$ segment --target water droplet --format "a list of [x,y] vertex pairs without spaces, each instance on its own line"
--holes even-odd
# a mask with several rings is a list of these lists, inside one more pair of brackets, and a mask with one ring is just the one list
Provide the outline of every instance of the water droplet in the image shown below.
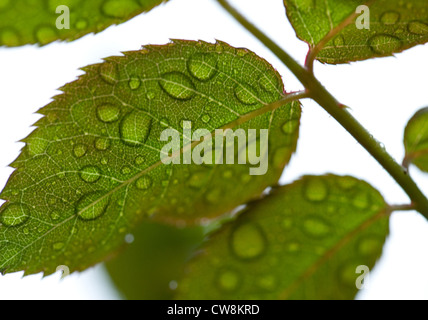
[[356,274],[356,269],[359,264],[353,263],[348,263],[341,267],[338,273],[339,279],[340,282],[344,285],[350,288],[351,287],[355,288],[355,283],[358,276],[358,274]]
[[387,55],[400,50],[402,46],[402,43],[400,39],[391,35],[382,34],[374,36],[370,39],[369,40],[369,45],[371,49],[372,49],[374,53],[382,55]]
[[205,196],[206,201],[212,204],[216,204],[220,201],[221,197],[221,189],[213,189],[215,190],[208,191]]
[[361,192],[353,196],[352,200],[352,204],[358,209],[359,209],[363,210],[368,208],[371,202],[370,197],[370,195],[366,192]]
[[299,251],[301,247],[300,243],[296,242],[293,242],[289,243],[286,247],[287,251],[290,253],[295,253]]
[[102,8],[102,10],[103,14],[109,17],[114,18],[123,18],[127,17],[136,12],[139,8],[138,4],[133,0],[123,0],[119,1],[115,0],[107,0],[103,3]]
[[187,76],[182,73],[178,72],[172,72],[163,75],[159,83],[162,88],[167,94],[173,98],[180,100],[188,100],[192,98],[195,94],[195,87],[191,80]]
[[408,28],[409,32],[410,32],[417,35],[427,35],[428,33],[428,24],[418,21],[414,21],[409,23]]
[[274,275],[262,275],[257,281],[257,283],[258,287],[264,290],[268,291],[272,291],[277,288],[278,281]]
[[204,114],[201,119],[202,119],[202,123],[203,122],[206,124],[210,122],[211,118],[208,114]]
[[212,54],[196,54],[189,60],[188,67],[190,74],[200,81],[206,81],[212,79],[216,73],[217,69],[217,57]]
[[223,174],[223,178],[228,179],[232,178],[233,176],[233,171],[231,170],[226,170]]
[[94,183],[98,181],[100,179],[101,175],[100,171],[97,167],[93,166],[89,166],[82,168],[82,170],[80,172],[80,176],[83,181],[90,183]]
[[130,79],[128,84],[129,84],[130,89],[133,90],[137,90],[141,85],[141,81],[138,77],[134,77]]
[[293,219],[290,217],[286,217],[288,218],[284,218],[282,222],[282,227],[286,230],[291,230],[293,226]]
[[75,28],[79,30],[83,30],[87,28],[88,26],[88,21],[85,19],[78,19],[75,24]]
[[315,202],[319,202],[323,201],[327,198],[328,194],[328,189],[326,183],[320,178],[315,177],[311,177],[305,181],[305,184],[303,189],[304,193],[304,197],[309,201]]
[[282,129],[283,133],[288,135],[291,134],[295,133],[298,128],[299,128],[300,120],[298,119],[294,119],[287,121],[282,127]]
[[391,25],[395,24],[399,21],[400,17],[400,15],[398,12],[394,11],[388,11],[384,13],[383,13],[380,19],[383,24],[387,25]]
[[371,256],[375,255],[380,252],[384,244],[385,240],[380,237],[376,236],[367,236],[365,237],[359,241],[358,246],[358,251],[361,255],[366,256]]
[[173,281],[175,280],[169,282],[169,286],[170,290],[176,290],[178,288],[178,284],[177,281]]
[[95,141],[95,148],[100,151],[104,151],[110,148],[111,144],[111,140],[107,138],[97,138]]
[[54,41],[57,40],[58,36],[57,33],[57,29],[54,28],[49,26],[44,26],[37,29],[35,34],[38,42],[43,45]]
[[266,238],[260,226],[256,224],[252,223],[246,223],[241,225],[234,230],[232,234],[231,241],[231,247],[235,255],[239,258],[245,260],[249,260],[257,258],[261,256],[266,250],[267,243],[266,242]]
[[113,85],[114,84],[119,80],[119,72],[116,63],[110,62],[105,62],[100,65],[100,67],[99,72],[102,79],[109,84]]
[[189,179],[188,180],[187,184],[191,187],[197,189],[199,189],[206,185],[208,181],[209,177],[208,172],[206,171],[199,171],[194,173],[193,173]]
[[20,37],[18,33],[15,30],[11,29],[3,29],[0,34],[0,44],[12,47],[15,46],[19,46],[21,43]]
[[148,92],[146,96],[148,100],[152,100],[154,99],[156,95],[155,93],[151,91],[152,92]]
[[337,176],[336,181],[339,187],[345,190],[350,190],[356,186],[357,184],[357,180],[353,178],[349,177],[338,177]]
[[120,116],[120,111],[119,107],[116,106],[111,104],[106,104],[99,106],[97,109],[97,115],[99,119],[103,122],[108,123],[110,123],[114,122],[118,120]]
[[44,154],[49,144],[49,141],[44,138],[40,137],[40,133],[36,133],[36,134],[31,136],[27,141],[28,151],[30,155],[34,156]]
[[136,156],[135,163],[137,165],[141,165],[145,162],[145,158],[142,156],[138,156],[137,158]]
[[236,290],[239,287],[240,283],[240,276],[236,271],[232,270],[222,270],[218,273],[217,278],[217,280],[218,288],[223,291],[228,292],[232,292]]
[[108,163],[108,159],[104,157],[101,159],[101,164],[103,165],[107,165]]
[[50,214],[51,219],[54,221],[58,220],[60,217],[60,216],[59,212],[55,212],[57,211],[53,212]]
[[1,213],[0,218],[0,222],[7,227],[17,227],[21,225],[26,222],[29,218],[28,211],[28,207],[22,204],[9,204],[11,205],[7,205]]
[[277,81],[266,76],[267,75],[262,75],[259,80],[259,84],[261,88],[267,92],[276,92],[280,91],[277,87]]
[[53,247],[54,250],[57,251],[61,250],[64,246],[64,243],[62,242],[58,242],[54,244]]
[[83,220],[94,220],[98,218],[104,214],[108,206],[109,202],[109,197],[107,197],[105,192],[101,191],[96,191],[98,192],[91,193],[84,196],[80,199],[76,208],[76,212],[77,216]]
[[152,185],[152,179],[148,176],[144,176],[140,178],[139,178],[136,183],[137,188],[141,190],[148,190]]
[[121,174],[127,175],[131,173],[131,169],[129,167],[125,166],[126,167],[123,167],[121,171],[123,173]]
[[137,146],[145,143],[149,135],[151,128],[152,120],[149,116],[142,112],[134,111],[126,116],[123,120],[120,127],[120,132],[122,140],[127,144],[133,146]]
[[315,217],[309,217],[305,218],[302,225],[303,227],[303,231],[309,236],[315,238],[323,238],[329,235],[331,231],[331,228],[329,224],[321,218],[317,217],[313,216]]
[[336,47],[341,47],[345,45],[345,38],[341,35],[339,35],[333,39],[333,45]]
[[257,94],[255,90],[253,89],[248,85],[247,85],[240,84],[235,87],[235,95],[238,100],[242,103],[248,105],[252,105],[257,103],[258,101]]

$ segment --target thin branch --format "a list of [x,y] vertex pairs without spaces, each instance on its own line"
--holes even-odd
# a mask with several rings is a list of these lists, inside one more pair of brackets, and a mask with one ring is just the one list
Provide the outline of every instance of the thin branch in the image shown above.
[[306,89],[310,97],[314,100],[330,114],[334,118],[370,153],[404,190],[415,205],[416,210],[428,218],[428,200],[416,184],[408,174],[407,170],[400,165],[396,161],[364,127],[334,98],[314,76],[314,74],[299,64],[286,52],[254,25],[243,16],[225,0],[218,0],[219,4],[232,15],[235,19],[258,39],[278,57],[300,81]]

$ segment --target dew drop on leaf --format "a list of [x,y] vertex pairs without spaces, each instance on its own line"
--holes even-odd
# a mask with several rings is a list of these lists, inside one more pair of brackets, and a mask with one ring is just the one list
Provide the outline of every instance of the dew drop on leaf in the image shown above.
[[142,112],[134,111],[127,115],[122,121],[120,128],[120,132],[122,140],[125,143],[133,146],[137,146],[145,143],[149,135],[151,128],[152,120],[149,116]]
[[76,208],[76,215],[83,220],[94,220],[98,218],[104,214],[107,208],[109,203],[109,199],[104,192],[100,191],[96,191],[98,192],[91,193],[84,196],[80,199]]
[[118,120],[120,115],[120,111],[119,107],[116,106],[111,104],[106,104],[99,106],[97,109],[97,115],[101,122],[110,123],[114,122]]
[[402,43],[400,39],[394,36],[385,34],[381,34],[379,35],[373,36],[373,37],[369,39],[369,45],[372,50],[376,53],[381,55],[385,55],[390,53],[393,52],[399,51],[402,46]]
[[84,167],[80,172],[80,176],[82,180],[89,183],[93,183],[97,182],[100,178],[100,171],[97,167],[93,166],[86,166],[88,167]]
[[410,32],[417,35],[427,35],[428,33],[428,24],[418,21],[414,21],[409,23],[408,28],[409,32]]
[[247,85],[240,84],[235,87],[235,95],[238,100],[242,103],[248,105],[252,105],[258,103],[257,94],[254,89],[253,89],[248,85]]
[[399,21],[400,17],[400,15],[398,12],[394,11],[388,11],[384,13],[383,13],[380,19],[383,24],[387,25],[391,25],[395,24]]
[[239,258],[243,260],[249,260],[257,258],[261,256],[265,252],[267,244],[266,242],[266,238],[260,226],[253,223],[248,223],[238,226],[233,232],[231,238],[231,247],[235,255]]
[[216,74],[217,64],[217,58],[212,54],[196,54],[189,60],[188,67],[189,71],[192,76],[201,81],[206,81],[211,79]]
[[144,176],[140,178],[139,178],[136,183],[137,188],[141,190],[147,190],[151,187],[152,183],[152,179],[148,176]]
[[107,138],[97,138],[95,141],[95,148],[100,151],[104,151],[109,149],[111,145],[111,140]]
[[314,217],[306,217],[303,222],[302,227],[303,225],[303,230],[307,236],[314,238],[323,238],[329,235],[331,231],[331,228],[329,224],[322,218],[313,216]]
[[218,288],[222,291],[228,292],[232,292],[239,288],[240,280],[240,276],[236,271],[230,270],[221,270],[218,275],[217,278],[217,282]]
[[315,202],[319,202],[323,201],[327,198],[328,194],[328,188],[326,184],[323,180],[322,180],[315,177],[314,178],[307,180],[305,184],[305,187],[303,188],[304,196],[308,201]]
[[29,219],[29,215],[27,213],[29,209],[28,208],[28,207],[22,204],[11,204],[7,206],[6,206],[4,210],[1,212],[0,218],[0,222],[4,225],[8,227],[15,227],[19,226],[23,224]]
[[195,88],[192,82],[187,76],[182,73],[178,72],[172,72],[163,75],[159,83],[163,90],[170,96],[175,99],[182,100],[188,100],[192,98],[195,94]]
[[101,64],[99,69],[100,75],[103,80],[109,84],[113,85],[114,84],[119,80],[119,72],[116,64],[112,62],[106,62],[102,64]]

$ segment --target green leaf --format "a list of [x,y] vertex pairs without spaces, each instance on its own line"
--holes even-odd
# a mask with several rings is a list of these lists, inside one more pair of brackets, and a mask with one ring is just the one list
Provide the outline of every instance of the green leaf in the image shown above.
[[418,111],[409,121],[406,127],[404,135],[404,142],[406,154],[404,162],[405,166],[408,166],[411,162],[415,165],[421,170],[428,173],[428,106]]
[[356,284],[358,275],[355,268],[363,264],[371,269],[381,254],[385,239],[388,233],[388,209],[381,195],[368,184],[354,178],[329,175],[318,177],[313,176],[305,177],[290,185],[273,189],[272,193],[262,200],[252,203],[244,210],[236,221],[224,227],[209,240],[201,249],[201,253],[188,264],[186,277],[178,285],[178,299],[352,299],[357,291]]
[[[309,44],[311,48],[315,47],[331,32],[331,38],[317,55],[317,59],[322,62],[332,64],[346,63],[352,61],[357,61],[377,57],[389,56],[428,41],[428,13],[426,0],[376,0],[372,1],[362,0],[284,0],[288,17],[296,32],[298,37]],[[356,15],[356,9],[361,5],[370,5],[370,29],[358,29],[356,25],[356,18],[362,18],[363,11]],[[350,17],[355,14],[349,21],[344,28],[340,27],[341,23]]]
[[[112,25],[122,23],[143,12],[145,13],[166,0],[47,0],[33,0],[29,1],[17,0],[0,0],[0,46],[4,46],[13,47],[37,43],[41,45],[45,45],[57,40],[75,40],[89,33],[101,31]],[[69,14],[69,19],[65,16],[67,13],[64,9],[68,10]],[[67,6],[67,9],[60,6]]]
[[[7,202],[0,208],[0,270],[52,273],[57,265],[66,265],[72,270],[82,270],[104,259],[124,243],[124,237],[142,220],[152,218],[173,223],[192,224],[219,216],[260,195],[266,187],[276,183],[296,147],[301,107],[297,101],[272,110],[272,102],[284,98],[284,89],[280,76],[268,63],[247,50],[233,48],[224,43],[211,44],[199,42],[177,40],[169,45],[149,47],[141,51],[127,52],[121,57],[109,57],[105,63],[84,68],[86,74],[62,88],[64,93],[56,97],[52,103],[40,110],[44,117],[35,124],[39,127],[25,140],[26,146],[12,166],[16,168],[1,195]],[[210,133],[220,128],[241,129],[249,136],[249,129],[269,129],[269,140],[257,154],[268,167],[265,175],[251,175],[250,171],[259,165],[237,163],[238,156],[247,156],[247,150],[260,149],[261,138],[240,146],[232,155],[235,165],[184,164],[183,153],[201,146],[191,142],[188,128],[191,124],[193,131],[206,128]],[[182,164],[163,165],[167,152],[161,150],[171,143],[159,140],[165,129],[176,129],[179,140],[172,153]],[[216,154],[208,149],[203,155],[210,157]]]
[[113,281],[124,297],[130,300],[164,300],[173,298],[174,288],[170,286],[182,276],[185,263],[191,256],[196,247],[202,243],[204,236],[204,227],[198,227],[179,229],[175,227],[152,223],[143,222],[133,235],[134,242],[120,255],[106,264],[109,273]]

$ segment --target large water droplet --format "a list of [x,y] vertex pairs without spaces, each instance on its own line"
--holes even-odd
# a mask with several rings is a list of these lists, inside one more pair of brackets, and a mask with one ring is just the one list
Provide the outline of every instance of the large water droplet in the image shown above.
[[201,188],[207,184],[209,179],[209,175],[207,171],[200,171],[192,174],[187,183],[191,187],[197,189]]
[[137,146],[145,143],[149,135],[151,128],[152,120],[149,116],[142,112],[134,111],[126,116],[122,121],[120,128],[120,132],[122,140],[127,144],[134,146]]
[[100,65],[100,70],[99,68],[100,75],[103,80],[109,84],[115,84],[119,79],[119,72],[116,63],[110,62],[104,62],[104,63]]
[[259,84],[261,88],[267,92],[278,92],[279,90],[277,87],[277,81],[265,75],[262,75],[259,79]]
[[388,11],[384,13],[383,13],[380,19],[383,24],[387,25],[391,25],[395,24],[399,21],[400,17],[400,15],[398,12],[394,11]]
[[418,21],[414,21],[409,23],[408,28],[409,32],[410,32],[417,35],[428,35],[428,24]]
[[21,43],[20,37],[18,33],[15,30],[11,29],[4,29],[0,31],[0,44],[3,45],[12,47],[13,46],[19,46]]
[[361,192],[353,196],[352,200],[352,204],[358,209],[359,209],[363,210],[368,208],[371,203],[370,195],[366,192]]
[[323,238],[329,235],[331,231],[331,228],[329,224],[323,219],[319,217],[308,217],[304,219],[302,226],[305,233],[306,234],[311,237],[316,238]]
[[62,242],[58,242],[54,244],[53,247],[54,250],[57,251],[61,250],[64,246],[64,243]]
[[211,79],[216,74],[217,66],[217,57],[212,54],[196,54],[189,60],[188,67],[190,74],[200,81],[206,81]]
[[49,26],[43,26],[39,28],[38,28],[35,33],[37,41],[41,44],[43,45],[54,41],[57,40],[58,36],[57,33],[57,29],[54,28]]
[[97,150],[104,151],[109,149],[111,145],[111,140],[107,138],[97,138],[95,141],[95,147]]
[[257,103],[258,101],[257,94],[255,90],[253,89],[248,85],[247,85],[240,84],[235,87],[235,95],[238,100],[242,103],[248,105],[252,105]]
[[260,226],[256,224],[252,223],[245,223],[236,228],[233,232],[231,239],[231,247],[235,255],[239,258],[245,260],[249,260],[257,258],[261,256],[265,252],[267,244],[266,242],[266,238]]
[[326,184],[322,179],[315,177],[310,177],[305,183],[305,185],[303,189],[304,195],[305,198],[310,201],[316,202],[320,202],[326,199],[328,195],[328,188]]
[[31,136],[27,141],[28,151],[30,155],[34,156],[44,154],[49,144],[49,141],[41,136],[40,134],[38,134]]
[[239,286],[240,284],[240,274],[233,270],[225,269],[227,270],[222,270],[218,273],[217,278],[217,282],[216,280],[219,289],[226,292],[232,292],[236,290]]
[[391,54],[400,50],[402,46],[402,43],[400,39],[391,35],[381,34],[375,36],[370,39],[369,40],[369,45],[370,47],[376,54],[385,55]]
[[345,38],[341,35],[336,36],[333,40],[333,45],[338,48],[343,47],[345,44]]
[[97,167],[93,166],[89,166],[82,168],[82,170],[80,172],[80,176],[83,181],[90,183],[94,183],[98,181],[100,179],[101,175],[100,171]]
[[116,106],[111,104],[106,104],[99,106],[97,109],[97,115],[99,119],[103,122],[110,123],[114,122],[118,120],[120,116],[120,111],[119,107]]
[[192,98],[195,94],[195,87],[191,80],[187,76],[182,73],[178,72],[172,72],[163,75],[159,83],[162,88],[167,94],[173,98],[180,100],[188,100]]
[[385,240],[380,237],[376,236],[367,236],[365,237],[359,241],[358,246],[358,251],[361,255],[366,256],[370,256],[374,255],[379,252],[381,250]]
[[138,4],[133,0],[119,0],[121,1],[113,0],[107,0],[103,3],[102,8],[102,13],[107,16],[113,18],[125,18],[132,14],[136,12],[139,8]]
[[288,134],[287,135],[295,133],[298,128],[300,123],[299,119],[294,119],[287,121],[282,127],[282,132],[283,130],[284,134]]
[[26,222],[29,218],[28,211],[29,213],[29,211],[28,207],[22,204],[11,204],[6,206],[4,210],[0,213],[0,222],[4,225],[8,227],[16,227],[21,225]]
[[76,212],[77,216],[83,220],[94,220],[98,218],[104,214],[108,206],[109,202],[109,197],[107,197],[105,192],[101,191],[96,191],[98,192],[91,193],[84,196],[80,199],[78,204],[76,208]]
[[73,149],[73,153],[76,158],[80,158],[84,156],[86,154],[87,150],[87,146],[83,144],[76,144]]
[[140,178],[139,178],[136,183],[137,188],[141,190],[148,190],[152,185],[152,179],[148,176],[144,176]]

